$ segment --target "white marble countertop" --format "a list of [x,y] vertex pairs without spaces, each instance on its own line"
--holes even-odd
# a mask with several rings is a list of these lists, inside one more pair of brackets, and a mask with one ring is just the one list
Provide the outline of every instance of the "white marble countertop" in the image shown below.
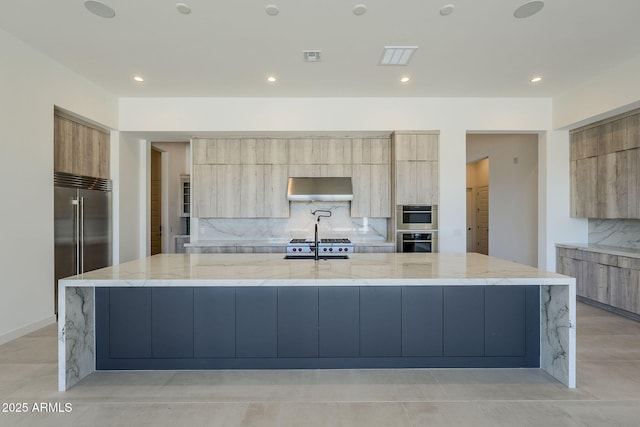
[[[289,242],[290,239],[270,239],[264,240],[202,240],[190,242],[185,244],[186,247],[207,247],[230,246],[286,246]],[[388,241],[377,241],[373,240],[359,241],[356,240],[351,242],[356,246],[391,246],[395,247],[395,243]]]
[[309,285],[332,286],[403,285],[567,285],[575,283],[575,279],[565,276],[495,258],[473,253],[451,254],[385,253],[352,254],[349,259],[315,260],[285,260],[282,254],[162,254],[101,269],[61,280],[60,286],[269,286],[290,286]]
[[610,255],[622,256],[632,258],[636,258],[640,259],[640,250],[636,249],[613,246],[602,245],[596,244],[579,244],[563,243],[561,244],[556,244],[556,247],[562,248],[573,249],[577,249],[585,251],[600,253]]

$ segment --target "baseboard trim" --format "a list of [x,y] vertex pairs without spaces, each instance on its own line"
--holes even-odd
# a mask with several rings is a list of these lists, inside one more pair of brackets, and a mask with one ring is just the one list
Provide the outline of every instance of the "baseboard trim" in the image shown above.
[[587,304],[624,317],[640,322],[640,315],[635,313],[606,304],[581,296],[577,296],[577,301]]
[[54,315],[41,320],[27,325],[7,333],[0,335],[0,345],[4,344],[8,342],[21,337],[44,327],[52,324],[56,322],[56,316]]

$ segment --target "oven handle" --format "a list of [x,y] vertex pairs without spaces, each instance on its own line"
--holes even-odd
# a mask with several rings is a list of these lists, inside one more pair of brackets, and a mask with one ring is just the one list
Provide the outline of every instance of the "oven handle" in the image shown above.
[[408,210],[403,210],[403,214],[410,214],[414,213],[418,214],[423,213],[432,213],[432,210],[424,210],[420,211]]

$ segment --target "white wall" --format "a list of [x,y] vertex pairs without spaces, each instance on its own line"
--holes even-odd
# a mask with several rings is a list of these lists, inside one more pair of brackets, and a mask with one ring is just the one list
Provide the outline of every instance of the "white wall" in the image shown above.
[[489,157],[489,255],[532,266],[538,266],[538,202],[538,159],[537,134],[468,134],[467,139],[467,161],[472,162]]
[[560,95],[553,97],[553,129],[571,129],[630,110],[634,108],[640,107],[640,55],[623,63],[608,69],[597,77],[584,82]]
[[538,148],[539,167],[538,206],[539,211],[538,252],[539,268],[555,271],[555,243],[588,243],[588,219],[570,219],[570,196],[569,147],[568,131],[548,131],[540,134]]
[[118,200],[119,205],[117,211],[114,203],[114,227],[118,235],[119,263],[125,262],[140,258],[146,253],[146,249],[141,247],[140,236],[143,232],[140,220],[144,200],[141,196],[145,194],[142,190],[140,181],[141,175],[140,171],[146,145],[145,141],[120,132],[118,140],[118,152],[119,172],[118,176],[114,176],[114,199]]
[[0,30],[0,51],[2,55],[0,70],[0,144],[2,151],[0,158],[0,196],[3,202],[0,207],[0,220],[3,225],[2,236],[3,243],[0,247],[0,271],[2,275],[0,290],[0,343],[16,337],[54,321],[53,156],[53,114],[55,105],[112,128],[117,127],[118,113],[117,99],[81,77],[73,73]]

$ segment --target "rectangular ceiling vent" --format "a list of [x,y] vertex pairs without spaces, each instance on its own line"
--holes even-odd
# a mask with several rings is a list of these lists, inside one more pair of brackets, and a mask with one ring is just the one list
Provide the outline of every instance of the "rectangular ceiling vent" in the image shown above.
[[317,50],[305,50],[304,52],[303,50],[304,61],[307,62],[319,62],[320,60],[321,55],[321,51]]
[[414,53],[418,46],[385,46],[383,53],[380,60],[379,65],[392,66],[403,66],[407,65],[410,61]]

